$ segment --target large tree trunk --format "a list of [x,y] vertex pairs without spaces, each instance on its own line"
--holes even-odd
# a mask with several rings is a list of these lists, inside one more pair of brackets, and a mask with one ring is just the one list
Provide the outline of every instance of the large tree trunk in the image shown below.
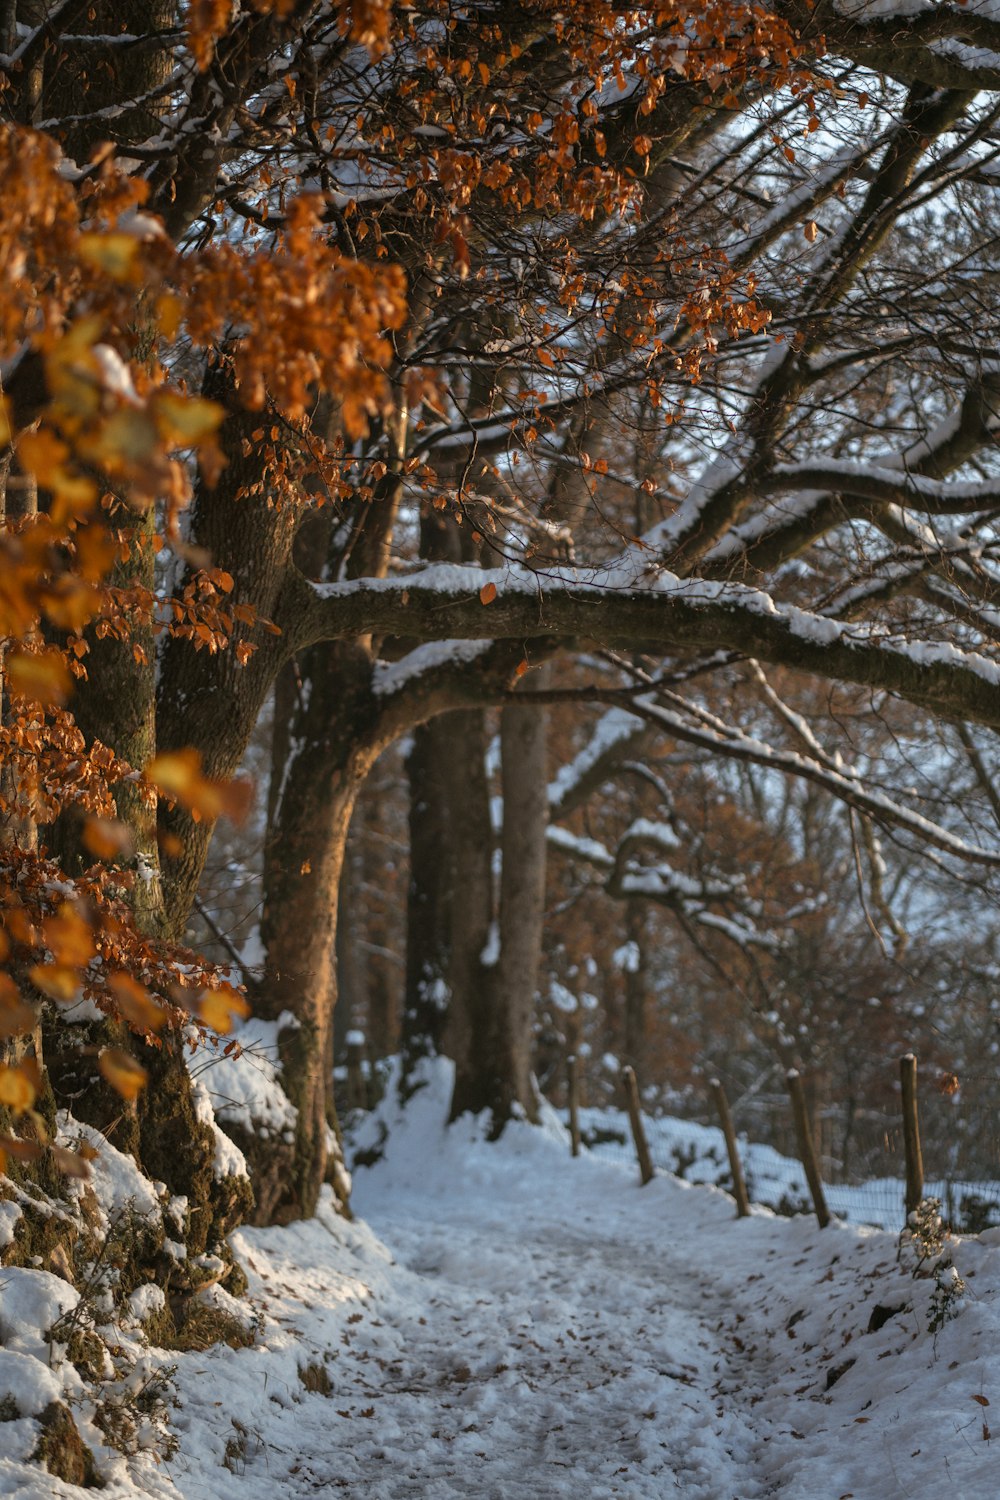
[[494,1000],[497,1058],[495,1064],[497,1083],[493,1111],[496,1130],[520,1107],[533,1120],[537,1111],[532,1075],[534,1005],[541,954],[545,895],[547,806],[547,711],[526,704],[505,707],[501,717],[503,818],[502,859],[499,909],[501,944]]
[[[450,993],[453,907],[456,898],[455,829],[457,811],[451,793],[462,768],[468,724],[482,716],[471,714],[444,715],[416,729],[406,764],[409,786],[410,869],[407,906],[407,928],[402,1039],[401,1097],[406,1098],[412,1089],[414,1073],[422,1059],[439,1055],[444,1049]],[[457,899],[468,900],[466,892]]]
[[306,652],[298,665],[296,700],[282,735],[287,750],[274,764],[272,805],[265,859],[261,936],[267,953],[264,972],[254,1004],[258,1014],[278,1020],[288,1017],[278,1035],[283,1086],[298,1112],[294,1141],[240,1141],[254,1165],[258,1222],[284,1222],[313,1213],[322,1184],[330,1177],[341,1201],[347,1194],[329,1147],[336,1128],[332,1093],[333,1021],[337,987],[336,938],[339,893],[351,812],[373,756],[363,750],[373,710],[370,657],[363,648],[343,645]]
[[494,927],[493,847],[486,762],[489,735],[486,715],[478,710],[448,716],[450,752],[448,764],[451,775],[448,820],[452,830],[451,853],[452,885],[448,983],[449,1007],[443,1048],[455,1061],[455,1083],[451,1109],[452,1119],[468,1109],[474,1112],[491,1107],[492,992],[499,936]]
[[532,1077],[533,1016],[543,926],[547,812],[546,713],[527,704],[505,707],[501,719],[503,819],[498,903],[494,899],[491,859],[493,841],[485,767],[485,717],[480,713],[453,747],[454,777],[450,804],[455,846],[448,1047],[455,1059],[456,1073],[451,1115],[488,1110],[491,1116],[490,1135],[496,1137],[515,1113],[535,1118],[536,1100]]

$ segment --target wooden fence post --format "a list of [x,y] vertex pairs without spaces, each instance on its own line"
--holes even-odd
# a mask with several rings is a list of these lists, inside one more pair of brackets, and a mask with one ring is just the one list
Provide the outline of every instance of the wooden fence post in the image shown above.
[[799,1153],[811,1194],[818,1223],[821,1229],[830,1223],[830,1215],[825,1201],[819,1167],[808,1119],[802,1080],[797,1069],[788,1070],[786,1080],[791,1100]]
[[574,1158],[580,1155],[579,1094],[579,1082],[578,1059],[574,1051],[567,1056],[568,1111],[571,1140],[571,1153]]
[[738,1217],[749,1216],[750,1206],[732,1118],[725,1090],[720,1080],[712,1079],[709,1084],[719,1116],[726,1143],[733,1183],[733,1188]]
[[911,1051],[900,1058],[903,1134],[906,1168],[905,1208],[907,1217],[918,1208],[923,1196],[924,1180],[918,1116],[917,1089],[917,1059]]
[[645,1185],[653,1178],[654,1173],[641,1115],[637,1082],[634,1069],[630,1066],[626,1066],[622,1069],[621,1076],[626,1095],[631,1128],[640,1170],[641,1185]]

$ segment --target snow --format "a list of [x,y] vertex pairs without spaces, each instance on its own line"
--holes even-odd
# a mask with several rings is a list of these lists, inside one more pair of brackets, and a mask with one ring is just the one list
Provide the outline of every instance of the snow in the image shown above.
[[16,1226],[22,1215],[22,1210],[18,1204],[4,1199],[0,1204],[0,1248],[4,1248],[13,1241]]
[[623,708],[613,707],[599,720],[589,741],[570,763],[562,765],[549,785],[547,794],[550,807],[560,807],[584,777],[593,770],[599,761],[618,747],[626,749],[645,727],[641,719]]
[[239,1050],[227,1055],[199,1050],[188,1057],[192,1078],[204,1085],[220,1125],[235,1125],[249,1132],[255,1131],[263,1137],[288,1135],[295,1130],[297,1112],[278,1082],[278,1038],[281,1031],[299,1024],[290,1013],[284,1013],[275,1021],[269,1022],[256,1017],[235,1025],[230,1039],[239,1043]]
[[82,1142],[99,1152],[91,1166],[91,1174],[88,1186],[93,1192],[104,1215],[105,1225],[125,1208],[155,1223],[162,1209],[151,1181],[141,1173],[132,1157],[120,1151],[97,1129],[74,1120],[67,1112],[60,1112],[57,1121],[59,1144],[76,1150]]
[[213,1174],[218,1179],[233,1176],[248,1176],[248,1170],[246,1160],[242,1152],[219,1125],[211,1096],[202,1078],[197,1076],[192,1078],[192,1088],[193,1102],[196,1118],[212,1130],[215,1144],[213,1163]]
[[571,1156],[565,1130],[547,1106],[540,1129],[515,1122],[495,1145],[484,1141],[485,1123],[467,1117],[446,1129],[451,1067],[430,1065],[403,1115],[391,1086],[379,1114],[364,1118],[358,1144],[387,1143],[376,1165],[356,1172],[355,1221],[339,1219],[326,1197],[315,1219],[283,1228],[238,1231],[232,1245],[251,1278],[249,1306],[210,1287],[205,1298],[257,1328],[252,1347],[147,1353],[126,1381],[134,1391],[165,1362],[175,1366],[171,1420],[179,1450],[159,1463],[143,1450],[126,1459],[102,1446],[65,1360],[52,1363],[39,1331],[76,1303],[78,1293],[47,1272],[7,1268],[2,1274],[0,1376],[26,1415],[0,1425],[0,1495],[37,1500],[72,1494],[27,1461],[38,1431],[29,1413],[68,1391],[113,1500],[301,1500],[316,1494],[363,1496],[368,1500],[613,1500],[731,1500],[822,1500],[949,1496],[957,1500],[991,1500],[998,1490],[989,1427],[1000,1374],[1000,1231],[950,1243],[937,1273],[914,1276],[915,1259],[890,1231],[777,1217],[762,1208],[740,1222],[726,1193],[660,1174],[642,1190],[633,1163]]
[[458,639],[430,642],[415,648],[397,662],[377,662],[374,669],[372,687],[377,696],[388,698],[427,673],[439,668],[472,662],[487,652],[493,645],[492,641],[470,641]]
[[499,925],[496,920],[490,922],[486,941],[481,951],[480,958],[480,964],[485,968],[496,967],[499,963],[501,955],[501,937]]

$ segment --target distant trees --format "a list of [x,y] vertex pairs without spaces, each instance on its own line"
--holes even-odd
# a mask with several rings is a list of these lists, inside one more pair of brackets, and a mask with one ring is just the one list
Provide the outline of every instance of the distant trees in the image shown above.
[[[280,1019],[285,1083],[298,1112],[295,1140],[256,1152],[264,1216],[310,1213],[335,1153],[330,1093],[339,896],[351,813],[364,780],[386,747],[453,710],[464,717],[414,740],[410,775],[453,805],[473,797],[482,830],[483,709],[504,705],[510,853],[499,873],[484,868],[482,839],[447,844],[458,878],[448,919],[432,918],[461,1000],[458,1108],[490,1104],[497,1130],[515,1105],[531,1109],[526,1030],[539,921],[541,724],[528,711],[605,696],[676,741],[754,762],[740,718],[747,661],[853,687],[880,711],[896,698],[965,729],[970,767],[1000,723],[996,668],[996,172],[1000,23],[975,3],[892,17],[877,7],[663,3],[626,11],[600,0],[465,7],[257,0],[234,16],[224,6],[22,4],[5,9],[3,405],[9,433],[6,618],[9,684],[37,706],[16,750],[20,790],[119,818],[130,843],[87,847],[74,819],[62,817],[48,847],[72,874],[136,862],[130,902],[137,929],[160,941],[184,935],[218,814],[265,704],[274,698],[273,772],[267,811],[258,1008]],[[873,822],[916,832],[920,798],[838,765],[836,749],[797,744],[794,755]],[[498,962],[481,936],[509,914]],[[72,765],[104,780],[77,799]],[[63,709],[71,662],[87,672]]]

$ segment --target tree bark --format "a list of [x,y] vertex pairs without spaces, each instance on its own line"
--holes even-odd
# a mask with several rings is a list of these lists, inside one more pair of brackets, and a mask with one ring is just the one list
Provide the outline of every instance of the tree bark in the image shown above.
[[545,895],[547,807],[547,710],[516,703],[504,709],[501,718],[503,814],[502,862],[500,888],[500,957],[494,1002],[497,1039],[497,1097],[492,1107],[497,1131],[519,1106],[532,1121],[538,1111],[532,1075],[534,1005],[541,954]]
[[625,901],[625,925],[630,951],[624,977],[625,984],[622,1062],[631,1066],[640,1074],[644,1071],[648,1019],[649,981],[646,935],[646,910],[643,901],[633,898]]
[[308,653],[299,664],[300,690],[289,722],[287,756],[273,768],[279,783],[274,795],[265,859],[261,936],[267,956],[255,1002],[255,1011],[274,1020],[288,1019],[278,1032],[282,1083],[298,1114],[293,1142],[240,1142],[250,1153],[258,1199],[257,1222],[282,1223],[314,1212],[322,1184],[330,1178],[342,1203],[347,1195],[330,1151],[330,1132],[336,1129],[332,1090],[333,1020],[337,989],[336,938],[339,893],[351,812],[374,755],[363,750],[375,713],[369,654],[360,647],[346,646]]
[[492,839],[485,765],[486,737],[482,723],[459,748],[458,776],[452,795],[452,816],[456,831],[455,888],[451,974],[451,1017],[447,1039],[457,1066],[450,1117],[490,1110],[490,1136],[496,1138],[516,1112],[535,1118],[536,1102],[532,1079],[533,1018],[543,923],[547,810],[547,722],[544,710],[520,704],[504,708],[501,719],[503,822],[498,905],[494,900],[494,885],[490,862]]
[[442,1053],[448,1016],[453,919],[456,898],[454,810],[450,793],[457,773],[455,737],[464,716],[444,715],[414,730],[412,747],[406,761],[409,789],[410,869],[407,905],[407,934],[402,1046],[401,1096],[405,1099],[412,1090],[414,1073],[421,1060]]
[[450,823],[454,831],[452,855],[453,880],[448,1019],[444,1042],[445,1050],[454,1060],[456,1070],[450,1117],[493,1107],[491,1067],[493,964],[482,961],[491,958],[491,936],[494,917],[494,886],[492,868],[492,840],[486,760],[489,738],[486,716],[478,710],[449,716],[451,755]]

